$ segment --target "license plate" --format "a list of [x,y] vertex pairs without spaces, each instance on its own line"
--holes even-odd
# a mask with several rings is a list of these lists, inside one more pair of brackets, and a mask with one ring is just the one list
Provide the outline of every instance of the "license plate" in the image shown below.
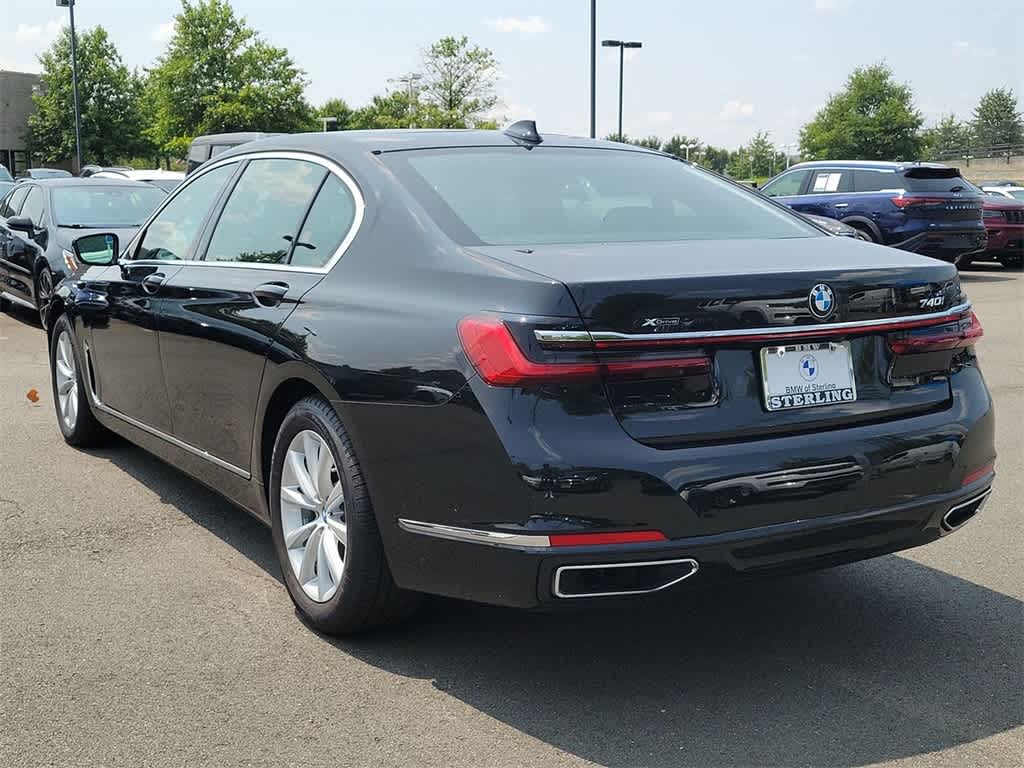
[[788,410],[856,401],[856,387],[849,342],[832,343],[796,345],[762,348],[760,354],[765,408],[770,411]]

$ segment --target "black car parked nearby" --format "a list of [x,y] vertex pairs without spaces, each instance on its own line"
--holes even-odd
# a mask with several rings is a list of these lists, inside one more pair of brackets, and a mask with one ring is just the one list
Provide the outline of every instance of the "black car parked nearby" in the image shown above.
[[101,233],[76,241],[79,258],[91,266],[59,286],[47,317],[57,421],[68,443],[87,446],[112,429],[183,469],[269,524],[288,591],[302,615],[323,631],[347,633],[399,619],[422,591],[521,608],[563,605],[748,575],[823,567],[924,544],[957,529],[979,511],[993,483],[993,411],[972,345],[983,333],[952,264],[843,237],[829,237],[781,205],[666,155],[622,144],[538,134],[531,123],[506,131],[339,132],[276,137],[229,150],[191,175],[131,239]]
[[68,178],[54,178],[20,182],[0,200],[0,303],[10,301],[43,311],[55,284],[79,267],[72,251],[72,241],[91,230],[112,231],[127,239],[167,195],[164,191],[140,182]]

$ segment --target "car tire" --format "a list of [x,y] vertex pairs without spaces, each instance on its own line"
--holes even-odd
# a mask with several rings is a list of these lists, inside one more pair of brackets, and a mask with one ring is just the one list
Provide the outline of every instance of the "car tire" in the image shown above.
[[35,301],[41,324],[45,327],[47,307],[54,288],[54,277],[52,272],[48,266],[44,265],[37,270],[35,281]]
[[351,441],[335,409],[321,397],[308,397],[295,404],[285,417],[276,437],[271,462],[269,498],[273,540],[287,590],[301,617],[317,630],[334,635],[355,633],[398,623],[415,611],[419,595],[398,588],[391,574],[369,495]]
[[871,231],[865,225],[856,223],[842,222],[853,228],[857,233],[857,239],[862,240],[866,242],[877,243],[879,242]]
[[70,445],[83,448],[98,445],[104,442],[109,432],[96,420],[91,408],[85,380],[85,369],[78,357],[74,341],[74,331],[67,315],[60,315],[54,327],[50,341],[50,362],[52,390],[58,425],[65,440]]

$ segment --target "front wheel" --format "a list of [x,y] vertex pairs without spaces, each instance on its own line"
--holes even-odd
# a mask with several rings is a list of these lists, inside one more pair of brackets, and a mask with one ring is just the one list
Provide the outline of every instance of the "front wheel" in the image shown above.
[[416,595],[397,588],[391,576],[370,499],[351,442],[335,410],[323,398],[311,397],[299,401],[288,413],[278,433],[273,450],[269,488],[274,545],[288,592],[301,615],[318,630],[332,634],[348,634],[398,622],[410,614],[416,605]]
[[54,277],[52,272],[48,266],[44,266],[39,269],[35,283],[35,302],[40,317],[40,321],[45,327],[46,321],[46,313],[48,305],[54,289]]
[[75,347],[72,325],[65,314],[57,319],[51,338],[50,353],[51,380],[58,425],[66,442],[77,447],[88,447],[101,443],[107,434],[105,429],[96,419],[88,402],[84,367],[80,365]]

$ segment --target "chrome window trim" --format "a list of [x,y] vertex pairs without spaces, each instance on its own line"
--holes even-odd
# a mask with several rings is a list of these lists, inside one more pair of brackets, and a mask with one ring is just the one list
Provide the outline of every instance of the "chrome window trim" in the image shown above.
[[282,270],[326,275],[342,257],[358,234],[365,217],[365,200],[356,182],[344,168],[332,160],[315,154],[299,151],[273,151],[269,150],[244,153],[206,162],[189,176],[149,217],[122,252],[131,254],[139,243],[139,239],[147,230],[151,223],[171,201],[196,179],[215,169],[232,163],[258,159],[285,159],[311,162],[322,167],[340,179],[353,196],[355,212],[352,224],[334,253],[322,267],[299,266],[288,264],[262,264],[231,261],[177,260],[124,259],[132,263],[152,264],[202,265],[249,269]]
[[[563,599],[572,599],[651,594],[671,587],[689,578],[697,573],[699,569],[699,562],[691,557],[665,560],[649,561],[634,561],[580,565],[572,565],[562,566],[556,569],[553,584],[553,592],[556,597]],[[645,567],[676,564],[686,564],[691,566],[691,570],[685,574],[653,588],[637,590],[621,590],[595,593],[575,594],[566,594],[561,591],[561,578],[564,571],[634,567]]]
[[657,334],[630,334],[608,331],[577,331],[535,330],[534,335],[540,343],[587,343],[599,341],[616,341],[631,342],[660,340],[661,341],[728,338],[769,335],[776,337],[793,336],[797,337],[824,332],[851,329],[870,328],[895,324],[937,320],[961,314],[971,309],[972,304],[968,301],[946,310],[916,315],[860,321],[850,321],[809,325],[727,330],[685,332]]

